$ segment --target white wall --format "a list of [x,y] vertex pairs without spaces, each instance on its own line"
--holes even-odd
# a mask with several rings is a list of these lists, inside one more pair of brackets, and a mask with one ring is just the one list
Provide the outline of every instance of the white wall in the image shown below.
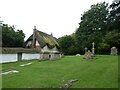
[[32,41],[28,41],[27,45],[25,46],[27,47],[31,45],[32,43]]
[[41,52],[59,52],[57,48],[56,49],[56,45],[53,49],[48,48],[47,44],[46,46],[44,46],[41,50]]
[[40,46],[37,40],[36,41],[35,46]]

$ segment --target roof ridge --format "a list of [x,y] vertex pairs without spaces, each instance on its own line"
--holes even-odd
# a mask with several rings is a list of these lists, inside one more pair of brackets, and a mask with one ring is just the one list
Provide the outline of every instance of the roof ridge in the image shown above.
[[51,36],[52,35],[45,33],[47,32],[41,32],[43,31],[35,30],[37,31],[44,34]]
[[37,31],[47,35],[53,37],[55,39],[59,39],[55,37],[50,34],[45,33],[47,32],[41,32],[43,31],[35,30]]

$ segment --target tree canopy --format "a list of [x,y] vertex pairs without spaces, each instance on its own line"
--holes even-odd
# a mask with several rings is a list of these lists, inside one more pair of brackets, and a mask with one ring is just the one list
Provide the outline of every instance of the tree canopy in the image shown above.
[[0,24],[0,25],[2,28],[2,47],[23,47],[24,43],[25,34],[24,34],[22,30],[16,30],[14,26],[10,26],[7,24]]
[[[84,50],[84,47],[88,47],[89,50],[91,47],[91,43],[94,42],[95,42],[96,46],[100,43],[98,42],[101,42],[103,37],[101,36],[105,36],[106,31],[107,33],[107,27],[106,29],[107,24],[107,20],[108,10],[108,4],[104,2],[102,3],[97,3],[96,5],[92,5],[90,10],[89,10],[83,14],[81,18],[81,22],[78,24],[80,25],[77,31],[76,32],[76,37],[77,41],[81,41],[77,43],[83,46],[82,47]],[[96,50],[98,50],[97,48]]]
[[[116,46],[119,50],[120,48],[120,35],[119,30],[120,18],[120,2],[118,3],[113,3],[109,6],[108,7],[108,3],[102,2],[103,3],[98,3],[90,6],[92,7],[88,10],[89,11],[84,12],[81,18],[81,20],[79,24],[79,26],[74,35],[75,36],[71,35],[74,40],[74,42],[72,41],[74,44],[72,46],[74,50],[76,50],[76,53],[73,53],[75,54],[77,53],[84,54],[84,48],[87,47],[90,51],[92,47],[92,42],[95,42],[95,47],[96,53],[101,54],[106,54],[110,53],[110,48],[114,46]],[[66,49],[68,53],[71,52],[65,44],[66,48],[62,48],[61,46],[62,49]],[[63,39],[59,41],[61,41],[60,44],[65,42],[63,38],[60,39]],[[70,41],[69,43],[71,43]],[[77,50],[75,49],[77,48]],[[63,51],[64,53],[64,50]]]

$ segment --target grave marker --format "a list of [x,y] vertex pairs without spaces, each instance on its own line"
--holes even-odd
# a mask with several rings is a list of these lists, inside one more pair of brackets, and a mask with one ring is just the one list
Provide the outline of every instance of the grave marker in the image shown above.
[[111,50],[111,55],[117,55],[118,51],[116,47],[112,47]]

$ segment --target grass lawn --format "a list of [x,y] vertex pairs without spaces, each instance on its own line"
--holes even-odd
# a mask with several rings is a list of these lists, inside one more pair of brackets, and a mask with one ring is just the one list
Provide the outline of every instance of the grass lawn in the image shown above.
[[[52,61],[47,61],[39,62],[36,60],[19,62],[15,63],[10,63],[2,64],[2,69],[3,71],[16,70],[20,72],[18,73],[9,74],[5,75],[2,75],[2,84],[3,88],[59,88],[60,86],[65,84],[69,80],[74,79],[78,79],[78,81],[74,83],[73,84],[70,88],[118,88],[118,58],[117,56],[103,55],[98,55],[95,60],[89,61],[85,61],[87,60],[83,59],[83,56],[66,56],[60,60]],[[24,64],[29,62],[32,62],[32,64],[27,66],[22,67],[18,65]]]

